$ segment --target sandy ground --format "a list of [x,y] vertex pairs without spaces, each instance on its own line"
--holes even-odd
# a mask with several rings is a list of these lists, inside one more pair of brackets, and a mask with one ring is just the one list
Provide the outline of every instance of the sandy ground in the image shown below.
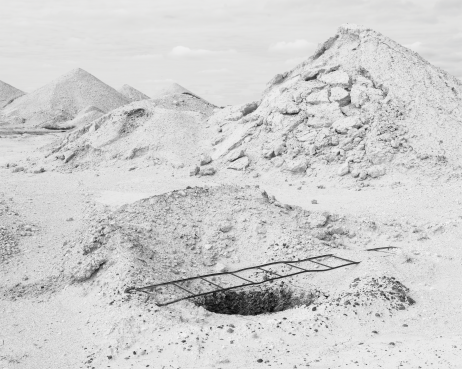
[[[362,188],[322,183],[315,179],[292,177],[276,179],[264,174],[258,178],[230,171],[206,178],[189,177],[187,171],[148,168],[129,171],[124,167],[68,173],[47,172],[39,174],[12,173],[10,169],[0,169],[0,195],[12,204],[17,221],[33,226],[32,235],[20,238],[19,253],[0,266],[1,291],[24,285],[29,286],[21,296],[0,295],[0,368],[257,368],[262,367],[285,368],[462,368],[462,313],[460,309],[462,285],[461,277],[462,191],[460,184],[391,177]],[[61,271],[63,244],[76,237],[83,224],[87,209],[95,203],[108,205],[111,209],[156,194],[197,185],[218,185],[222,183],[258,184],[281,201],[311,210],[324,210],[390,224],[406,224],[425,233],[425,237],[406,238],[399,242],[388,236],[373,241],[378,245],[401,247],[395,253],[357,253],[355,260],[368,262],[318,276],[319,283],[332,288],[355,275],[368,275],[376,268],[390,271],[409,288],[416,304],[391,316],[373,311],[356,311],[346,308],[328,311],[321,306],[315,312],[310,308],[300,308],[259,316],[231,316],[209,313],[186,303],[158,309],[149,300],[144,310],[137,306],[124,322],[132,328],[126,335],[126,350],[116,354],[111,351],[113,332],[119,328],[112,324],[121,313],[116,306],[104,306],[98,301],[102,291],[90,290],[81,285],[73,285],[55,290],[53,286]],[[0,166],[38,153],[36,149],[53,140],[55,135],[0,138]],[[7,225],[14,220],[8,214],[0,219]]]

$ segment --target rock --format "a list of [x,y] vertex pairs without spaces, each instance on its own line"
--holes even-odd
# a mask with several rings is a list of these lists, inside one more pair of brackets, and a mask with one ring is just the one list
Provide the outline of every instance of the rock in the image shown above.
[[350,83],[350,78],[349,76],[346,72],[337,70],[337,71],[322,75],[319,79],[319,80],[328,84],[343,87],[349,87]]
[[216,171],[213,167],[210,167],[206,168],[201,168],[198,174],[200,175],[198,176],[210,176],[215,174],[216,172]]
[[351,100],[350,101],[350,96],[349,92],[344,89],[340,87],[333,87],[330,92],[330,94],[329,98],[330,102],[337,102],[341,108],[342,107],[349,105]]
[[359,174],[359,179],[361,180],[365,180],[367,178],[368,174],[369,173],[365,170],[361,170]]
[[[361,109],[357,108],[355,105],[350,103],[350,104],[341,107],[341,112],[347,116],[361,115]],[[351,101],[351,98],[350,99]]]
[[228,267],[225,265],[221,263],[217,263],[215,266],[215,271],[218,273],[223,273],[227,271],[228,271]]
[[386,170],[384,166],[380,165],[376,165],[367,169],[367,173],[370,177],[375,178],[377,178],[384,175],[386,172]]
[[298,158],[298,159],[287,162],[287,168],[290,172],[295,173],[304,173],[308,167],[309,164],[306,158]]
[[245,154],[244,150],[240,149],[235,149],[228,154],[226,158],[227,161],[232,162],[244,156]]
[[276,144],[273,150],[274,154],[277,156],[281,155],[285,153],[287,149],[286,150],[286,146],[285,142],[281,142]]
[[305,101],[310,104],[316,104],[327,103],[331,102],[329,101],[328,90],[326,89],[320,90],[322,91],[312,93],[306,97]]
[[65,157],[64,162],[67,163],[71,160],[76,156],[76,152],[74,151],[69,151],[64,154]]
[[332,125],[332,127],[336,132],[344,134],[348,132],[348,130],[352,129],[353,128],[359,128],[363,125],[360,118],[356,116],[352,116],[348,117],[345,117],[341,119],[335,121]]
[[200,165],[203,166],[208,164],[212,162],[212,159],[210,155],[206,154],[202,154],[200,158]]
[[327,222],[327,217],[321,214],[316,213],[312,213],[308,218],[308,221],[311,227],[314,228],[319,228],[324,226]]
[[318,133],[314,130],[307,130],[305,131],[304,131],[297,133],[296,138],[298,141],[302,142],[313,141],[315,138],[317,134]]
[[200,167],[196,165],[197,166],[192,167],[189,172],[190,176],[196,176],[199,172],[200,171]]
[[271,158],[271,162],[276,168],[281,167],[284,163],[285,162],[284,158],[283,158],[279,156],[277,157],[276,157],[272,159]]
[[45,171],[45,170],[42,166],[41,168],[34,170],[33,173],[36,174],[44,173]]
[[233,226],[230,224],[225,224],[227,225],[223,225],[220,227],[220,231],[224,233],[227,233],[232,230]]
[[314,199],[310,202],[313,204],[318,204],[317,200]]
[[17,166],[19,167],[14,167],[12,171],[14,173],[21,172],[25,171],[25,168],[23,167]]
[[360,174],[360,171],[358,169],[354,168],[350,170],[350,172],[353,178],[357,178]]
[[250,103],[244,104],[241,108],[241,112],[243,116],[245,116],[252,113],[253,112],[258,108],[258,103],[256,102],[252,102]]
[[338,175],[341,176],[343,176],[349,173],[350,171],[350,169],[349,162],[345,162],[345,163],[341,165],[338,171]]
[[320,240],[324,240],[328,238],[328,236],[327,232],[323,229],[317,229],[312,232],[313,237],[314,237]]
[[228,169],[241,170],[241,171],[246,169],[249,166],[250,162],[249,158],[246,156],[245,156],[238,159],[228,165]]
[[301,79],[306,80],[304,81],[309,81],[317,77],[319,73],[328,73],[334,70],[339,68],[338,64],[334,65],[313,67],[301,73]]
[[353,104],[358,108],[370,101],[378,101],[383,99],[383,92],[378,89],[365,87],[364,85],[359,84],[355,84],[352,88],[350,93],[352,105]]

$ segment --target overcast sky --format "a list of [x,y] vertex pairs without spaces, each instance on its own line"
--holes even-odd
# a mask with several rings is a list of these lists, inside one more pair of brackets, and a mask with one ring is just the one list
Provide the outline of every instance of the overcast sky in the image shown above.
[[168,81],[174,81],[215,103],[222,105],[240,103],[257,99],[268,81],[277,73],[290,69],[313,52],[317,44],[334,35],[339,25],[347,22],[366,25],[418,52],[429,61],[458,77],[462,78],[462,0],[201,0],[15,0],[3,2],[0,13],[0,79],[26,92],[30,92],[71,69],[79,66],[115,88],[127,83],[149,95]]

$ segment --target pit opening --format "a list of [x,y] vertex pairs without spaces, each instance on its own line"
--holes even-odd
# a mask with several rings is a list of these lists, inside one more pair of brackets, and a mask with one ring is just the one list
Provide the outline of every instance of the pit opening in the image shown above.
[[304,291],[300,292],[292,290],[286,286],[278,287],[268,286],[270,287],[255,287],[219,292],[199,297],[194,299],[194,303],[213,313],[232,315],[256,315],[274,313],[300,306],[307,306],[313,303],[318,294]]

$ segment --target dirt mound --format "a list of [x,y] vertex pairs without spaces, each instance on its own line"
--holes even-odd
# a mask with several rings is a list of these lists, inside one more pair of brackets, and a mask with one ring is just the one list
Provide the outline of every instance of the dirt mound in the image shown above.
[[[257,264],[273,256],[288,259],[323,254],[332,248],[325,241],[334,240],[339,234],[348,235],[349,231],[342,220],[336,215],[311,212],[281,204],[256,187],[221,186],[209,188],[190,188],[148,198],[126,206],[112,213],[105,212],[92,217],[80,238],[71,244],[66,268],[72,280],[79,282],[91,279],[98,271],[98,277],[112,285],[114,290],[143,285],[147,282],[171,280],[236,265],[242,262]],[[323,241],[318,238],[321,229],[327,234]]]
[[75,118],[70,121],[64,123],[56,126],[59,128],[68,129],[79,128],[86,125],[99,118],[105,114],[102,110],[94,106],[90,106],[86,108],[81,110]]
[[225,108],[209,121],[217,127],[219,134],[214,140],[215,148],[211,158],[230,164],[242,150],[248,155],[247,166],[257,167],[311,175],[323,174],[344,176],[348,175],[361,179],[380,177],[388,171],[416,168],[462,164],[462,149],[460,145],[462,113],[462,86],[460,81],[422,59],[419,55],[371,29],[349,25],[341,26],[336,35],[320,45],[314,55],[290,71],[275,76],[269,84],[257,108],[246,115],[242,106]]
[[132,101],[137,101],[149,99],[151,98],[140,91],[127,84],[124,84],[118,91],[123,95]]
[[60,123],[71,120],[76,117],[80,110],[88,106],[94,106],[106,113],[130,102],[127,98],[89,73],[81,69],[75,69],[33,92],[17,99],[7,106],[3,111],[4,115],[10,120],[17,119],[23,120],[25,126],[53,126]]
[[0,109],[2,109],[9,104],[19,97],[25,94],[24,92],[4,82],[0,81]]
[[190,95],[181,94],[168,96],[155,100],[143,100],[129,104],[113,111],[69,134],[49,155],[48,160],[59,165],[87,167],[96,164],[107,164],[111,165],[114,161],[140,159],[147,165],[169,164],[178,167],[195,163],[199,160],[201,153],[210,149],[208,138],[210,134],[204,122],[213,112],[214,107],[206,102]]

